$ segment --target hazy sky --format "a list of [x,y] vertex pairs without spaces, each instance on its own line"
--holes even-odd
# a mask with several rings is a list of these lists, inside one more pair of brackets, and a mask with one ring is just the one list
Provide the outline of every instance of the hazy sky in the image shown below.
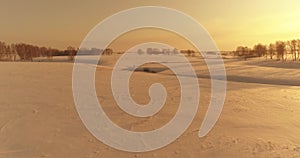
[[[197,20],[208,30],[216,42],[219,48],[223,50],[232,50],[238,45],[247,45],[251,46],[258,42],[265,43],[273,42],[277,40],[286,40],[296,38],[300,38],[300,0],[201,0],[101,0],[89,0],[85,1],[81,0],[1,0],[0,9],[0,40],[10,43],[13,42],[23,42],[60,48],[64,48],[69,45],[78,46],[90,30],[98,23],[105,18],[119,11],[135,7],[148,5],[157,6],[163,6],[176,9],[188,14]],[[128,42],[133,39],[127,38]]]

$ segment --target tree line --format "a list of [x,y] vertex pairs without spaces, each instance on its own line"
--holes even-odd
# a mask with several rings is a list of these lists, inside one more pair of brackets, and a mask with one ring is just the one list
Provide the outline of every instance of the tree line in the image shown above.
[[295,40],[285,41],[276,41],[275,43],[271,43],[267,45],[261,44],[262,43],[257,44],[252,48],[250,48],[246,46],[239,46],[237,47],[235,52],[234,53],[235,56],[241,56],[245,57],[245,59],[252,57],[261,57],[265,56],[266,59],[274,59],[283,61],[287,61],[289,59],[293,61],[300,61],[300,39],[293,39]]
[[77,51],[74,47],[69,46],[66,50],[62,50],[56,49],[49,47],[41,47],[33,45],[21,43],[13,44],[7,44],[4,42],[0,42],[0,61],[2,60],[9,61],[15,61],[19,60],[24,61],[33,61],[34,58],[42,57],[46,57],[48,60],[52,60],[54,55],[55,56],[68,56],[69,61],[70,60],[74,60],[74,56],[76,55]]

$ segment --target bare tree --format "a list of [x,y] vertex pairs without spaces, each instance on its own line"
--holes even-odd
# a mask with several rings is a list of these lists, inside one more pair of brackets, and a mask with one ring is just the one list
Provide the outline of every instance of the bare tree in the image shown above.
[[103,55],[112,55],[113,54],[113,50],[111,48],[107,48],[103,51]]
[[77,51],[76,51],[74,47],[69,46],[68,48],[67,46],[68,59],[72,61],[74,61],[74,57],[75,57]]
[[10,49],[11,47],[10,60],[12,61],[16,61],[17,54],[15,45],[13,44],[11,44]]
[[31,46],[26,44],[20,43],[22,44],[16,44],[15,47],[17,54],[19,55],[20,59],[25,61],[28,60],[33,61],[33,50]]
[[297,43],[297,60],[300,60],[300,40],[298,38]]
[[242,56],[246,55],[248,47],[247,49],[247,47],[239,46],[238,46],[236,50],[235,56],[236,55],[238,56]]
[[276,44],[277,58],[278,59],[280,60],[281,57],[282,61],[284,61],[284,54],[286,50],[286,44],[285,43],[281,41],[277,41]]
[[297,40],[292,40],[287,42],[287,46],[288,46],[292,55],[292,60],[296,61],[297,59]]
[[5,42],[1,42],[0,40],[0,60],[4,60],[3,59],[6,54],[6,43]]
[[52,61],[53,60],[53,56],[54,50],[53,49],[49,47],[46,51],[46,56],[49,61]]
[[143,50],[142,49],[138,49],[137,52],[137,54],[141,55],[144,54]]
[[271,61],[273,58],[274,53],[276,50],[276,49],[275,45],[271,43],[271,45],[270,43],[268,49],[270,56]]
[[256,54],[257,56],[261,57],[266,55],[267,54],[267,50],[266,46],[261,44],[258,44],[254,46],[253,50]]

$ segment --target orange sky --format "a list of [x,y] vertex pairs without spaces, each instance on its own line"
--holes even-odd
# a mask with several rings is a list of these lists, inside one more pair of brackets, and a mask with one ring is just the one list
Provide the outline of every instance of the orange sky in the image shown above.
[[[98,23],[105,18],[117,12],[122,10],[140,6],[151,5],[163,6],[176,9],[186,13],[194,18],[208,30],[221,50],[233,50],[239,45],[245,45],[252,46],[258,42],[265,43],[269,43],[278,40],[287,40],[295,38],[300,38],[300,1],[296,0],[254,0],[250,1],[242,0],[189,0],[185,1],[181,0],[89,0],[85,1],[79,0],[51,0],[46,1],[36,0],[1,0],[0,11],[0,40],[10,43],[13,42],[22,42],[46,46],[50,46],[60,48],[64,48],[70,45],[78,47],[81,42],[89,31]],[[184,47],[181,40],[172,42],[174,43],[178,42],[179,47]],[[138,40],[128,37],[127,44],[131,40]],[[122,42],[118,45],[122,48]],[[167,34],[165,38],[169,38]]]

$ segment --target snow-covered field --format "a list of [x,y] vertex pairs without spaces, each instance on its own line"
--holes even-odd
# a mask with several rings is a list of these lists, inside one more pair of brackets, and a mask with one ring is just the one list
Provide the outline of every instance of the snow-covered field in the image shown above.
[[[199,110],[193,122],[186,132],[173,143],[161,149],[144,153],[132,153],[119,151],[105,145],[96,139],[87,131],[76,112],[72,94],[72,63],[68,62],[0,62],[0,158],[38,158],[42,157],[61,158],[70,157],[74,158],[123,157],[172,157],[219,158],[247,157],[296,158],[300,156],[300,63],[291,62],[265,61],[265,59],[250,59],[246,61],[242,61],[235,59],[224,59],[228,80],[227,95],[224,107],[218,122],[211,132],[205,138],[198,138],[198,131],[210,100],[210,77],[204,62],[200,57],[188,57],[195,69],[198,77],[201,92]],[[168,97],[165,105],[159,113],[149,118],[136,118],[127,114],[118,108],[113,98],[110,85],[110,80],[112,68],[119,55],[104,56],[101,63],[96,72],[96,85],[98,98],[109,118],[121,127],[133,131],[149,131],[163,126],[175,115],[180,99],[180,86],[176,78],[171,71],[157,64],[144,66],[159,72],[151,73],[138,71],[133,74],[130,81],[131,94],[136,103],[145,104],[149,103],[148,88],[152,83],[159,82],[164,85],[168,93]],[[58,58],[54,61],[64,61]]]

